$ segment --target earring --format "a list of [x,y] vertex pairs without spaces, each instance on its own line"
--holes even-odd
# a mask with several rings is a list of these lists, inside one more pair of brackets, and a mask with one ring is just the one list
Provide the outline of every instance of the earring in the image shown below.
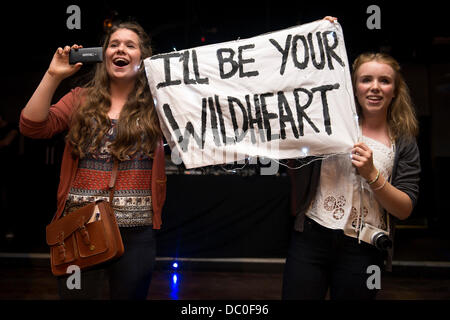
[[142,71],[144,69],[143,66],[143,61],[141,58],[141,61],[139,65],[140,66],[135,66],[134,68],[135,72]]

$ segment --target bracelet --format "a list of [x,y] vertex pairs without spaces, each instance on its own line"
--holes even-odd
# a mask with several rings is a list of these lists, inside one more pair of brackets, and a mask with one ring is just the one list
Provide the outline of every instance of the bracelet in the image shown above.
[[373,189],[371,190],[373,191],[377,191],[382,189],[385,185],[387,181],[387,180],[386,178],[384,182],[380,187]]
[[374,183],[378,180],[380,175],[380,171],[377,169],[377,174],[375,178],[371,181],[368,182],[368,185],[372,185]]

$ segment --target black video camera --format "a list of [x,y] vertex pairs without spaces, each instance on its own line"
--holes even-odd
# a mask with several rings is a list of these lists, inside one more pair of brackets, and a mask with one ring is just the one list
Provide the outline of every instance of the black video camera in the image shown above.
[[71,49],[70,53],[69,54],[69,64],[73,65],[79,62],[82,62],[83,64],[88,63],[98,63],[103,61],[103,51],[102,47],[90,47],[92,48],[87,48]]

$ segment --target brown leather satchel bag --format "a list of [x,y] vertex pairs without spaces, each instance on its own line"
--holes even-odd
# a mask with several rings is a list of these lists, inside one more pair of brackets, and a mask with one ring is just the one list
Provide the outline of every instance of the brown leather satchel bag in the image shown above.
[[121,236],[114,212],[111,206],[114,194],[114,187],[119,163],[115,160],[109,184],[109,202],[101,200],[91,203],[59,219],[52,221],[46,228],[46,239],[47,243],[50,247],[50,253],[52,273],[56,276],[65,275],[69,266],[76,265],[82,270],[92,267],[104,262],[120,257],[124,252],[124,248]]

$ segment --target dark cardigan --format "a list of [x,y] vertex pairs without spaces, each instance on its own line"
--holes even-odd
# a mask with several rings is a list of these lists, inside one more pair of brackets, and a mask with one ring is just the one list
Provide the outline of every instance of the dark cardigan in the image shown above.
[[[418,147],[415,139],[409,138],[399,138],[396,142],[395,156],[394,161],[391,179],[391,184],[395,187],[404,192],[411,198],[413,209],[417,202],[419,193],[420,165],[420,156]],[[296,170],[289,170],[289,174],[291,178],[291,204],[292,214],[296,216],[295,231],[303,232],[305,214],[315,196],[320,179],[321,161],[317,160],[308,165]],[[393,246],[388,252],[386,264],[386,270],[391,271],[392,267]],[[396,218],[390,215],[390,237],[393,243]]]

